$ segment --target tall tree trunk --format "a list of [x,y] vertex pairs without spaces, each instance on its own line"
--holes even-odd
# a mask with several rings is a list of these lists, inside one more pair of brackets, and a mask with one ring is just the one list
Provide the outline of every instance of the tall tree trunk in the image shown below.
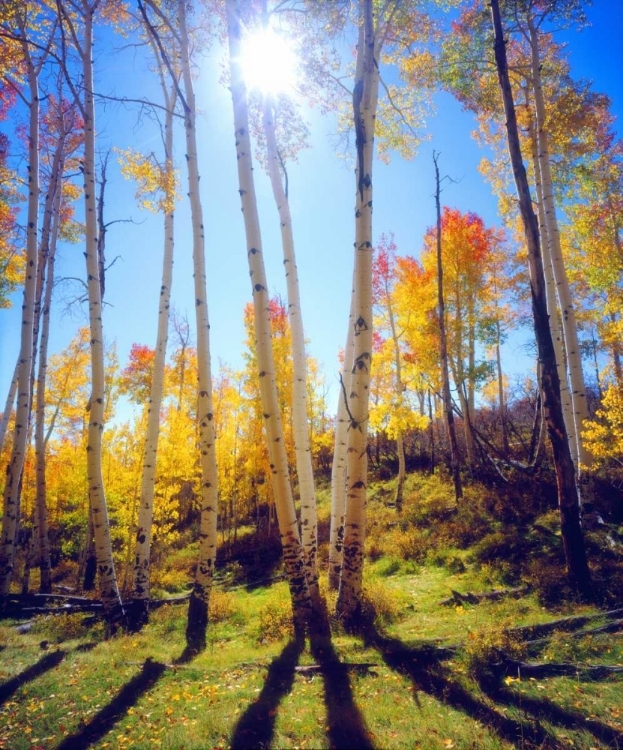
[[20,351],[18,363],[18,389],[12,452],[6,471],[6,481],[4,495],[2,533],[0,540],[0,596],[8,596],[14,565],[15,546],[20,512],[20,485],[27,447],[27,437],[31,406],[31,373],[33,358],[35,299],[37,279],[38,245],[39,171],[39,113],[40,107],[37,75],[25,39],[22,45],[27,66],[30,98],[29,110],[28,163],[28,196],[26,246],[26,263],[22,310]]
[[197,414],[199,427],[199,446],[202,475],[200,535],[200,549],[194,584],[189,605],[186,637],[189,650],[196,652],[205,648],[209,601],[215,569],[217,536],[218,486],[214,424],[207,296],[206,289],[205,244],[203,212],[200,196],[200,179],[198,168],[196,126],[196,105],[190,65],[189,41],[184,0],[178,2],[178,17],[181,59],[185,96],[184,105],[187,167],[188,171],[188,191],[191,208],[193,235],[193,266],[197,338],[198,388]]
[[589,475],[593,464],[592,456],[586,448],[582,438],[583,422],[589,418],[575,312],[563,258],[555,206],[549,154],[549,138],[546,126],[546,116],[541,77],[541,63],[539,49],[538,33],[530,17],[528,21],[532,59],[532,77],[534,91],[539,164],[540,165],[547,234],[551,251],[552,266],[561,311],[562,325],[571,391],[571,399],[573,411],[573,425],[578,452],[579,461],[576,466],[578,477],[583,477],[582,468]]
[[[451,471],[453,479],[455,498],[458,502],[463,496],[460,474],[459,452],[455,426],[450,387],[449,366],[447,348],[445,307],[443,281],[442,244],[442,228],[440,198],[440,178],[438,164],[438,154],[433,153],[436,178],[436,190],[435,194],[437,221],[437,274],[438,306],[438,320],[440,335],[440,356],[442,379],[442,395],[447,427],[450,441],[451,463]],[[460,383],[456,387],[460,389]]]
[[347,450],[347,435],[350,422],[347,409],[352,377],[354,342],[354,277],[351,292],[351,299],[346,342],[340,376],[340,389],[339,393],[336,419],[334,449],[331,476],[331,513],[328,581],[330,590],[337,590],[339,586],[343,554],[344,528],[346,504],[346,472]]
[[318,598],[317,543],[317,526],[316,499],[308,418],[307,389],[307,362],[297,269],[289,201],[283,183],[280,168],[281,161],[276,139],[274,117],[275,103],[272,97],[265,95],[263,105],[263,126],[266,139],[268,166],[271,184],[279,215],[288,295],[288,311],[292,340],[293,379],[292,411],[294,444],[300,497],[301,537],[305,557],[306,573],[313,602]]
[[60,159],[54,165],[49,191],[51,202],[49,210],[52,214],[50,231],[43,234],[43,242],[48,242],[48,248],[41,256],[47,258],[47,268],[45,293],[41,310],[41,327],[36,395],[35,439],[36,467],[36,494],[37,540],[38,559],[40,570],[40,593],[51,593],[51,563],[48,524],[46,480],[46,454],[48,440],[45,433],[46,384],[50,317],[54,279],[55,258],[60,222],[60,213],[62,198],[62,187],[61,183],[64,166],[62,154],[64,147],[64,140],[59,146]]
[[556,293],[556,282],[554,276],[552,262],[552,250],[546,226],[547,222],[543,194],[543,188],[540,161],[538,157],[539,148],[536,135],[531,119],[528,125],[528,135],[530,139],[532,160],[535,177],[535,184],[538,212],[538,219],[546,292],[546,300],[549,317],[549,325],[553,342],[560,387],[564,421],[569,442],[571,457],[576,467],[578,459],[578,447],[577,438],[573,416],[573,409],[571,393],[569,389],[565,362],[564,343],[561,331],[559,310]]
[[535,333],[542,372],[543,405],[552,449],[557,480],[559,506],[563,544],[568,573],[571,584],[586,598],[594,597],[581,526],[574,467],[572,462],[564,422],[560,394],[560,384],[557,371],[553,343],[549,327],[543,267],[539,241],[538,221],[535,215],[522,156],[512,91],[509,77],[504,37],[498,0],[491,0],[491,9],[495,38],[494,50],[500,88],[503,100],[510,157],[519,199],[519,204],[527,242],[532,305]]
[[[174,246],[174,196],[167,194],[164,198],[164,247],[159,301],[156,343],[148,409],[146,435],[142,460],[141,484],[134,557],[133,579],[129,620],[131,629],[139,629],[147,622],[150,587],[150,558],[157,457],[160,426],[160,411],[163,397],[169,321],[169,315],[173,268]],[[161,73],[161,82],[166,110],[164,130],[166,185],[174,184],[173,141],[173,108],[175,104],[174,91],[170,93]]]
[[84,14],[84,35],[81,53],[84,81],[83,115],[84,119],[84,184],[86,239],[85,251],[89,312],[91,364],[91,394],[89,404],[87,459],[88,487],[93,524],[99,586],[106,619],[113,630],[121,623],[124,614],[119,592],[113,558],[109,523],[102,472],[102,435],[104,426],[105,386],[104,342],[98,244],[95,166],[95,115],[93,77],[93,10],[87,1],[83,0]]
[[252,286],[257,361],[260,391],[278,522],[283,549],[284,561],[292,602],[295,632],[298,638],[303,637],[307,628],[311,611],[311,599],[305,571],[305,558],[300,538],[289,474],[275,375],[274,357],[271,340],[268,287],[265,272],[254,182],[245,85],[240,67],[241,27],[238,0],[226,0],[230,68],[239,186],[247,244],[247,255]]
[[347,626],[356,626],[361,610],[367,494],[367,448],[369,389],[372,358],[372,335],[373,319],[372,296],[372,203],[373,189],[372,178],[375,126],[379,80],[379,48],[375,31],[372,0],[359,0],[359,33],[356,74],[353,95],[353,112],[357,155],[355,221],[355,273],[354,344],[351,388],[348,394],[348,412],[350,423],[347,438],[346,504],[343,556],[337,606],[337,612]]
[[328,582],[330,590],[337,590],[339,586],[342,562],[344,535],[344,528],[346,501],[346,472],[347,450],[347,435],[350,422],[347,409],[348,401],[348,394],[351,390],[351,381],[353,362],[354,332],[354,278],[353,284],[346,341],[342,366],[340,374],[340,386],[336,419],[334,448],[331,477],[331,515],[329,549]]

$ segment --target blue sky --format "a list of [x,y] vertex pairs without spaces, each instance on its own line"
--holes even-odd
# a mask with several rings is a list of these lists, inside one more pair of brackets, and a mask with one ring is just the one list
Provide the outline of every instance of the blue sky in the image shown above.
[[[352,270],[354,179],[351,166],[337,159],[331,138],[333,121],[310,111],[311,147],[301,153],[299,164],[290,166],[290,193],[304,320],[310,353],[320,361],[329,385],[335,389],[338,351],[345,340]],[[234,367],[240,367],[244,335],[242,311],[250,296],[244,235],[237,184],[230,92],[217,82],[220,70],[217,49],[204,62],[196,85],[202,194],[204,208],[213,370],[221,360]],[[488,225],[498,224],[496,201],[477,170],[482,153],[469,135],[475,126],[473,120],[448,94],[436,96],[437,111],[426,124],[433,138],[422,145],[417,157],[409,163],[395,156],[389,166],[379,163],[375,166],[374,225],[376,237],[393,230],[400,253],[418,255],[426,228],[434,223],[434,176],[431,156],[433,149],[441,153],[441,170],[461,182],[447,186],[441,199],[450,206],[479,213]],[[162,251],[162,219],[137,209],[131,184],[122,180],[113,166],[106,207],[108,221],[132,218],[141,224],[116,223],[108,233],[107,259],[121,256],[108,273],[104,326],[108,341],[116,341],[121,362],[125,362],[133,341],[154,346]],[[587,11],[593,25],[579,33],[567,33],[573,76],[593,79],[595,90],[610,94],[620,127],[623,110],[623,1],[597,0]],[[140,55],[103,48],[96,58],[99,91],[108,94],[123,91],[135,97],[137,82],[144,97],[158,97],[159,92]],[[113,105],[99,106],[97,121],[102,149],[108,145],[160,151],[159,135],[149,121],[138,122],[136,111]],[[268,280],[271,291],[285,296],[278,219],[267,177],[258,166],[255,171]],[[192,320],[193,306],[190,222],[186,200],[181,201],[176,218],[176,255],[173,288],[173,305]],[[17,295],[12,309],[0,311],[0,402],[4,400],[17,353],[21,297]],[[53,308],[51,352],[66,346],[86,317],[64,315],[58,297]],[[84,262],[81,245],[62,247],[56,273],[60,276],[84,276]],[[519,339],[510,339],[504,355],[508,365],[520,358]],[[183,162],[183,146],[176,157]]]

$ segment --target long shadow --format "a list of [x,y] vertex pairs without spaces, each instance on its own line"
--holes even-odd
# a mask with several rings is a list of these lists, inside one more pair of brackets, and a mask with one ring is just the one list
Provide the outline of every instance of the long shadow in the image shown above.
[[139,698],[152,687],[165,671],[166,665],[152,660],[148,658],[144,663],[141,671],[124,686],[110,703],[101,710],[78,732],[65,738],[56,750],[76,750],[88,747],[106,735],[131,707],[135,705]]
[[310,639],[311,651],[319,664],[324,686],[324,698],[327,714],[328,738],[332,750],[350,750],[354,748],[361,750],[373,750],[364,718],[355,703],[348,671],[348,665],[341,661],[332,644],[328,617],[324,603],[319,603],[315,613],[316,621]]
[[366,643],[376,648],[380,653],[387,666],[410,677],[415,688],[430,695],[439,701],[466,714],[495,732],[499,737],[523,748],[538,748],[542,750],[561,747],[560,741],[538,723],[510,719],[473,695],[452,677],[450,670],[442,664],[443,658],[448,656],[442,648],[438,654],[434,645],[421,648],[410,648],[397,639],[384,636],[373,628],[367,628],[365,635]]
[[296,666],[304,645],[296,639],[287,644],[279,656],[270,664],[265,683],[255,702],[251,703],[234,728],[231,743],[231,750],[262,750],[269,747],[274,735],[275,720],[277,709],[281,701],[291,690],[294,682]]
[[46,672],[56,667],[65,657],[67,653],[65,650],[59,650],[48,653],[37,662],[6,682],[0,686],[0,706],[4,703],[23,685],[35,679]]
[[585,730],[591,733],[608,747],[617,748],[623,747],[623,733],[597,720],[575,711],[568,710],[545,698],[537,698],[518,693],[512,690],[499,686],[493,686],[485,683],[480,686],[486,694],[498,703],[514,706],[524,712],[532,714],[537,720],[544,720],[570,730]]

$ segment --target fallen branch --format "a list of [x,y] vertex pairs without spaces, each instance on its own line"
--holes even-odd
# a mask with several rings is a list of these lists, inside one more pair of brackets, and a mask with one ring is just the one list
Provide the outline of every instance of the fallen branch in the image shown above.
[[568,663],[535,663],[520,661],[505,656],[501,666],[505,674],[525,677],[542,678],[564,676],[576,676],[584,680],[598,680],[613,674],[622,674],[623,666],[597,665],[583,665]]
[[300,665],[295,667],[295,672],[304,674],[323,673],[335,669],[345,669],[355,671],[369,671],[370,668],[380,666],[375,663],[351,663],[339,662],[329,662],[324,665],[320,664],[306,665]]
[[[623,619],[620,619],[605,625],[594,628],[586,629],[567,633],[567,637],[572,638],[581,638],[598,634],[619,632],[618,631],[623,630]],[[526,645],[533,647],[540,647],[549,643],[549,638],[546,637],[534,640],[526,641]]]
[[472,604],[477,604],[483,601],[493,601],[508,597],[519,597],[524,595],[530,590],[526,587],[512,588],[514,589],[496,590],[488,592],[475,593],[469,592],[463,594],[455,590],[451,590],[452,596],[440,601],[438,605],[445,606],[449,606],[460,605],[465,603]]
[[620,618],[623,614],[623,608],[589,615],[574,616],[563,618],[545,623],[512,628],[508,632],[524,637],[543,636],[548,635],[558,630],[567,631],[571,631],[581,627],[590,622],[599,619],[613,619]]

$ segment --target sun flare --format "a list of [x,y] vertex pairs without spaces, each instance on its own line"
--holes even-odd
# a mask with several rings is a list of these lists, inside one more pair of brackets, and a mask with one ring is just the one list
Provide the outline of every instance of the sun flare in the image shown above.
[[296,77],[296,56],[289,42],[271,29],[266,29],[247,36],[242,45],[241,64],[243,75],[248,89],[256,89],[265,94],[277,94],[293,89]]

